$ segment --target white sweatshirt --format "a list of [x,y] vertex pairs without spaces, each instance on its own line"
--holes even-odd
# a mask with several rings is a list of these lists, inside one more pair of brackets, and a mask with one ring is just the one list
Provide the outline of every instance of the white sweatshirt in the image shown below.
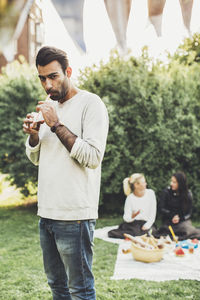
[[[145,193],[143,197],[139,197],[135,196],[132,192],[126,199],[124,209],[124,213],[123,218],[125,222],[131,222],[134,220],[143,220],[147,222],[144,225],[148,230],[153,224],[155,220],[156,216],[156,197],[154,191],[150,189],[146,189]],[[134,218],[132,218],[132,213],[137,211],[140,210],[140,213]]]
[[95,219],[98,217],[98,207],[100,187],[101,165],[105,149],[108,130],[108,115],[105,105],[97,95],[90,93],[86,91],[80,90],[76,95],[62,104],[51,100],[56,109],[60,121],[73,133],[78,136],[77,137],[70,153],[63,145],[55,133],[52,133],[50,129],[45,123],[41,125],[39,132],[40,143],[34,147],[29,146],[29,137],[26,143],[26,154],[33,164],[39,165],[38,178],[38,215],[42,217],[58,220],[72,220]]

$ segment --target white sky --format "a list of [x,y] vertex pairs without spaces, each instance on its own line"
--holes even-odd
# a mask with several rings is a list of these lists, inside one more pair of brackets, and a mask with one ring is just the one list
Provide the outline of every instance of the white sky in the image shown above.
[[[75,77],[79,68],[95,63],[98,63],[101,59],[106,60],[109,56],[110,50],[116,46],[116,40],[106,10],[103,0],[85,0],[84,10],[83,14],[84,20],[84,37],[87,50],[87,54],[80,54],[71,38],[65,28],[61,20],[53,6],[50,0],[44,0],[44,12],[43,16],[45,25],[45,44],[52,45],[67,51]],[[167,0],[164,9],[162,23],[162,37],[158,38],[152,25],[148,22],[147,9],[147,0],[132,0],[132,4],[127,31],[127,44],[134,56],[140,55],[141,49],[144,45],[148,45],[151,57],[159,57],[164,59],[165,50],[169,50],[172,54],[187,34],[183,24],[179,0]],[[192,33],[196,32],[200,32],[200,0],[194,0],[191,22],[191,29]]]

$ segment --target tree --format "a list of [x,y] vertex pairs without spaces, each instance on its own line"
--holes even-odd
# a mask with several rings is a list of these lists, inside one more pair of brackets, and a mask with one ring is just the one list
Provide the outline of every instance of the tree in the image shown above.
[[37,168],[32,165],[28,160],[25,153],[25,141],[27,137],[22,130],[23,120],[28,112],[34,111],[38,100],[44,99],[44,94],[36,74],[36,69],[33,67],[29,67],[27,63],[21,58],[21,62],[16,61],[3,69],[2,75],[0,75],[0,171],[5,174],[8,174],[12,183],[21,188],[23,193],[27,195],[29,192],[29,187],[30,183],[37,184]]

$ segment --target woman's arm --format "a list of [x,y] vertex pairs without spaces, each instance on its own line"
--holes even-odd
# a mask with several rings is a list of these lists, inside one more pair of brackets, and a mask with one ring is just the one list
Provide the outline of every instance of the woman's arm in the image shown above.
[[124,213],[123,217],[124,221],[128,223],[132,222],[138,213],[137,212],[136,210],[135,212],[135,216],[133,216],[133,211],[134,213],[132,205],[132,195],[130,195],[126,198],[124,208]]
[[159,206],[159,208],[160,212],[165,219],[171,219],[171,215],[172,213],[168,205],[169,200],[170,201],[169,197],[170,198],[169,192],[167,188],[165,189],[164,189],[160,197]]
[[148,214],[148,218],[147,222],[143,225],[142,229],[144,230],[148,230],[152,226],[155,221],[157,208],[156,197],[154,192],[152,189],[151,194],[147,200],[148,201],[150,202],[149,209],[150,207]]
[[184,220],[187,220],[191,218],[192,212],[192,203],[193,197],[191,191],[189,191],[188,196],[188,206],[186,211],[184,215]]

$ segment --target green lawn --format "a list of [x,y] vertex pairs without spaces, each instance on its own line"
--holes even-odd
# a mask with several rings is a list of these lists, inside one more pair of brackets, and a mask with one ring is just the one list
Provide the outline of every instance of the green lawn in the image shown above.
[[[12,300],[16,299],[21,300],[36,300],[40,299],[45,300],[52,299],[50,290],[47,284],[43,269],[41,252],[39,244],[38,231],[38,219],[35,208],[0,208],[0,299],[7,300]],[[155,282],[138,280],[127,280],[113,281],[109,279],[113,274],[117,251],[118,246],[95,238],[94,259],[93,269],[96,280],[96,284],[97,300],[142,300],[167,299],[165,300],[179,299],[183,300],[190,299],[200,300],[200,282],[187,280],[171,281],[163,282],[159,283]],[[97,223],[97,227],[119,224],[122,219],[115,217],[99,219]]]

